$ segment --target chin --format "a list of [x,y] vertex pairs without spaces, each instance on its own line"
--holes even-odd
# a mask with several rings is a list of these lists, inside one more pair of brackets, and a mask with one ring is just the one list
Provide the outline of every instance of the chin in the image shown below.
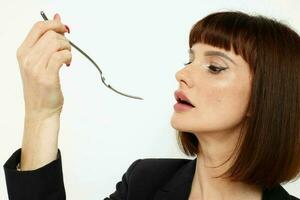
[[189,132],[189,128],[191,128],[191,125],[189,120],[183,120],[182,118],[178,117],[177,117],[173,115],[171,119],[170,118],[170,123],[173,128],[179,131]]
[[[173,128],[177,130],[177,131],[194,133],[203,132],[210,132],[215,130],[215,128],[214,124],[210,125],[211,124],[207,121],[203,120],[191,120],[191,118],[185,117],[180,116],[174,113],[170,120],[170,124]],[[213,130],[212,128],[213,126]]]

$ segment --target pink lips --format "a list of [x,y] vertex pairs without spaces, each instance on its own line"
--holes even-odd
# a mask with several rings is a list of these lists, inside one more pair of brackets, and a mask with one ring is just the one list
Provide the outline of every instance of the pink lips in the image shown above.
[[195,107],[191,102],[186,96],[183,91],[178,90],[176,91],[175,91],[174,95],[177,102],[181,101],[185,101],[192,105],[194,107]]
[[191,102],[186,96],[183,91],[178,90],[176,91],[175,91],[174,95],[177,102],[178,103],[174,104],[174,108],[175,110],[180,112],[181,111],[186,111],[191,109],[195,107]]
[[175,103],[177,104],[173,104],[175,105],[173,106],[176,111],[185,111],[195,108],[193,107],[185,104],[179,103]]

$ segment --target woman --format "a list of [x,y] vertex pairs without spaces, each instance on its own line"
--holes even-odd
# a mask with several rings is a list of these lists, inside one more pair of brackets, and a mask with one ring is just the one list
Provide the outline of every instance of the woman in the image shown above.
[[[196,199],[255,200],[298,199],[287,193],[280,184],[295,179],[300,171],[300,122],[300,57],[300,36],[286,25],[262,16],[253,16],[240,12],[219,12],[208,15],[193,26],[189,37],[190,60],[185,67],[176,73],[176,78],[179,83],[179,88],[175,93],[175,97],[178,102],[170,123],[178,132],[180,146],[187,155],[195,155],[197,159],[140,159],[132,163],[116,187],[116,191],[105,199],[131,200],[160,199]],[[61,92],[58,71],[63,64],[69,65],[71,61],[71,48],[63,34],[69,30],[61,22],[59,15],[55,15],[54,20],[46,22],[38,22],[32,29],[18,50],[17,54],[23,81],[26,113],[22,148],[16,151],[4,165],[8,191],[10,199],[65,199],[60,152],[57,145],[60,116],[63,104],[63,97]],[[15,169],[20,163],[20,170]]]

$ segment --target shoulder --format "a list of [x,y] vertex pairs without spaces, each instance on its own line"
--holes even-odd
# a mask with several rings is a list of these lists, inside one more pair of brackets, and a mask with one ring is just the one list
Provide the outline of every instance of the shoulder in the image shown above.
[[130,166],[128,170],[132,173],[144,173],[146,172],[151,174],[154,173],[171,173],[176,171],[184,165],[189,162],[194,160],[187,159],[169,158],[145,158],[143,159],[139,159],[134,161]]
[[156,170],[173,169],[177,169],[181,167],[192,160],[188,159],[169,158],[146,158],[142,159],[139,159],[133,163],[135,163],[136,162],[138,169],[143,170]]
[[291,195],[290,196],[290,200],[300,200],[300,199],[295,197]]
[[274,199],[278,199],[295,200],[300,200],[300,199],[296,197],[289,194],[282,186],[283,185],[278,184],[278,185],[274,187],[269,189],[265,189],[264,192],[264,199],[268,200],[268,199],[272,200]]
[[153,183],[163,183],[170,179],[178,170],[186,164],[192,161],[194,161],[189,159],[167,158],[145,158],[143,159],[139,159],[134,161],[130,166],[127,171],[128,179],[131,182],[140,182],[143,180],[147,180],[152,182]]

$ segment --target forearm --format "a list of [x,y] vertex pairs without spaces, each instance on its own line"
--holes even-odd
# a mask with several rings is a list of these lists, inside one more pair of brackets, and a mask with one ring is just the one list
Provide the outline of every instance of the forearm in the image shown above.
[[37,169],[49,163],[57,158],[58,146],[58,135],[60,124],[60,115],[56,115],[46,118],[39,117],[38,115],[34,116],[26,115],[24,122],[24,129],[22,145],[21,161],[20,166],[22,171],[28,170],[32,170]]

